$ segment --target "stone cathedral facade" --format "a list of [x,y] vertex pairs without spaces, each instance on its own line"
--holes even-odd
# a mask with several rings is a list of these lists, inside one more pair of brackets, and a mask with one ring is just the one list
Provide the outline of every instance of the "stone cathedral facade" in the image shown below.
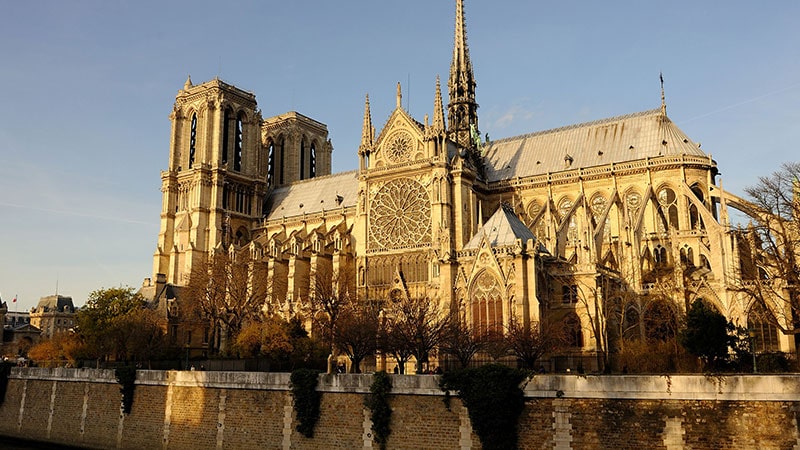
[[[368,96],[365,103],[361,143],[357,149],[342,149],[358,158],[358,170],[331,175],[332,146],[326,125],[295,112],[262,119],[254,94],[216,79],[195,86],[189,78],[173,104],[169,167],[162,174],[163,209],[153,272],[158,283],[179,287],[190,282],[191,269],[216,249],[247,248],[264,264],[273,282],[264,305],[287,314],[298,313],[320,276],[332,282],[337,273],[352,272],[361,298],[423,297],[438,302],[480,331],[501,330],[513,317],[532,325],[544,320],[564,328],[574,355],[590,355],[603,344],[594,332],[597,322],[614,318],[598,316],[596,306],[616,297],[633,295],[640,299],[664,291],[678,310],[700,297],[731,319],[743,324],[749,319],[747,305],[731,287],[740,272],[740,240],[729,224],[728,208],[743,202],[717,185],[718,164],[668,118],[664,101],[656,109],[486,142],[480,139],[476,82],[466,38],[463,0],[456,0],[456,32],[445,101],[439,79],[432,88],[432,113],[421,122],[403,109],[401,86],[397,85],[396,108],[378,131],[373,125]],[[642,300],[636,300],[617,329],[640,329],[649,310]],[[761,348],[790,350],[792,343],[761,323]]]

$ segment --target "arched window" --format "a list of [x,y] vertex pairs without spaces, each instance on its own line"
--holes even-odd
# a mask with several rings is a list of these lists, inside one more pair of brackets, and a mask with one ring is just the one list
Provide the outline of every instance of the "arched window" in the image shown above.
[[641,338],[640,323],[641,320],[639,312],[634,306],[629,306],[625,311],[622,323],[622,331],[621,329],[622,336],[625,340],[632,341],[638,340]]
[[502,291],[499,283],[496,277],[487,271],[483,271],[476,279],[471,289],[471,307],[473,328],[478,335],[484,336],[492,334],[502,334]]
[[641,196],[638,192],[633,191],[626,193],[625,200],[625,204],[627,212],[627,218],[630,225],[633,225],[633,221],[638,215],[640,209],[642,205],[642,200]]
[[197,115],[195,111],[192,115],[190,130],[190,141],[189,156],[188,167],[192,168],[195,160],[196,152],[197,125]]
[[274,183],[275,179],[275,147],[274,143],[270,140],[268,144],[268,161],[267,180],[267,184],[271,187]]
[[[590,207],[592,215],[593,225],[596,227],[600,226],[600,221],[608,206],[607,200],[601,195],[597,194],[591,199]],[[610,238],[611,227],[610,226],[610,217],[607,215],[603,225],[603,234],[605,238]]]
[[577,226],[574,214],[569,215],[573,207],[573,203],[569,198],[565,198],[560,201],[558,208],[559,218],[560,221],[569,220],[567,231],[567,245],[575,245],[578,237]]
[[574,312],[569,312],[564,318],[563,323],[565,342],[566,346],[579,348],[583,347],[583,339],[581,322],[579,316]]
[[764,352],[779,351],[778,334],[777,327],[768,321],[768,317],[762,305],[758,303],[753,303],[748,314],[747,321],[747,326],[753,339],[753,347],[756,352]]
[[313,179],[316,175],[316,149],[315,144],[316,143],[312,142],[310,148],[310,170],[309,177]]
[[244,117],[243,113],[240,113],[237,118],[236,123],[235,137],[234,160],[234,164],[233,171],[241,171],[242,167],[243,139],[243,131]]
[[656,267],[663,267],[668,265],[667,254],[666,248],[659,245],[654,248],[653,255],[654,261]]
[[679,224],[678,219],[677,198],[674,191],[668,187],[663,187],[658,194],[658,200],[661,206],[661,210],[667,222],[663,224],[665,229],[661,231],[666,231],[666,229],[678,229]]

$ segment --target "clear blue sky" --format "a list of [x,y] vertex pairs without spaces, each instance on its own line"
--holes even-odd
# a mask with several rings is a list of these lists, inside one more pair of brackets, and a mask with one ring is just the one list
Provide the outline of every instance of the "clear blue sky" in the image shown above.
[[[435,76],[447,77],[452,47],[454,0],[240,1],[167,1],[46,0],[27,2],[4,1],[0,7],[0,265],[0,295],[8,303],[17,294],[16,310],[30,309],[40,297],[58,292],[83,305],[90,290],[121,285],[137,286],[151,274],[160,214],[160,171],[167,168],[171,105],[189,73],[196,84],[217,76],[255,94],[265,117],[295,110],[327,124],[334,147],[333,171],[355,169],[365,94],[370,94],[374,123],[379,130],[395,105],[395,85],[400,80],[410,112],[419,120],[432,111]],[[669,117],[719,162],[725,188],[737,193],[786,161],[797,160],[800,116],[800,1],[590,1],[466,0],[470,51],[476,71],[481,131],[498,138],[655,108],[660,105],[659,71],[664,72]]]

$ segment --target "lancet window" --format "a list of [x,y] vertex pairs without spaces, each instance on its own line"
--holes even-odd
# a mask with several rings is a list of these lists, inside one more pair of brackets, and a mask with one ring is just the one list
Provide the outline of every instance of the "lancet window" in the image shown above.
[[236,136],[234,152],[234,164],[233,171],[242,171],[243,143],[243,132],[244,118],[242,113],[240,113],[237,118],[236,125]]
[[197,124],[198,121],[196,112],[192,114],[190,129],[190,135],[189,156],[188,167],[192,169],[195,159],[196,152]]

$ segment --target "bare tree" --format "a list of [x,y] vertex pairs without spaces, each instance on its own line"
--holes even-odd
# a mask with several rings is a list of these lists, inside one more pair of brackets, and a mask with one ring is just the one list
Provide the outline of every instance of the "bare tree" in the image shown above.
[[231,247],[228,251],[216,251],[203,263],[194,265],[188,285],[182,292],[183,301],[182,310],[185,316],[190,316],[194,313],[203,319],[211,331],[210,343],[217,342],[216,333],[219,333],[219,353],[226,354],[230,352],[230,348],[238,333],[247,321],[259,318],[271,284],[268,278],[265,264],[252,255],[248,247],[240,248]]
[[605,372],[609,366],[609,311],[606,299],[612,289],[613,279],[607,275],[600,275],[588,281],[580,277],[575,276],[565,265],[559,274],[552,275],[553,281],[561,287],[562,297],[562,303],[576,303],[576,314],[585,318],[582,322],[588,325],[595,345],[598,369]]
[[389,324],[389,329],[393,339],[408,349],[415,358],[417,363],[416,372],[421,374],[423,362],[427,361],[432,352],[438,347],[440,343],[448,324],[448,316],[439,305],[437,301],[424,297],[405,297],[395,300],[391,300],[386,304],[387,310],[386,319]]
[[399,326],[397,322],[393,320],[382,320],[379,335],[379,350],[385,354],[394,358],[397,363],[399,374],[406,374],[406,365],[413,355],[413,349],[402,332],[395,330],[395,326]]
[[310,316],[313,330],[322,330],[322,340],[328,347],[329,354],[334,352],[334,339],[337,324],[343,311],[351,306],[356,300],[356,287],[354,271],[349,268],[345,268],[334,273],[327,269],[322,270],[315,275],[311,284],[311,290],[309,298]]
[[764,313],[764,318],[786,335],[794,335],[795,347],[800,357],[800,181],[800,163],[783,163],[780,169],[770,176],[760,177],[757,184],[745,189],[751,202],[748,213],[755,221],[747,229],[748,242],[742,264],[742,280],[738,287]]
[[515,356],[522,362],[523,368],[531,369],[535,369],[536,363],[543,355],[555,351],[563,341],[563,337],[558,327],[552,325],[547,322],[535,322],[525,325],[519,318],[512,316],[506,329],[505,337],[508,347]]
[[464,321],[460,319],[457,315],[451,315],[443,334],[439,348],[446,355],[452,356],[457,360],[462,368],[467,368],[474,357],[477,353],[484,349],[486,342],[485,336],[479,334]]
[[380,305],[376,302],[362,301],[364,302],[352,302],[340,310],[336,328],[334,330],[334,345],[351,360],[351,373],[360,373],[360,364],[367,356],[372,355],[376,352],[378,343],[378,335],[380,323]]

